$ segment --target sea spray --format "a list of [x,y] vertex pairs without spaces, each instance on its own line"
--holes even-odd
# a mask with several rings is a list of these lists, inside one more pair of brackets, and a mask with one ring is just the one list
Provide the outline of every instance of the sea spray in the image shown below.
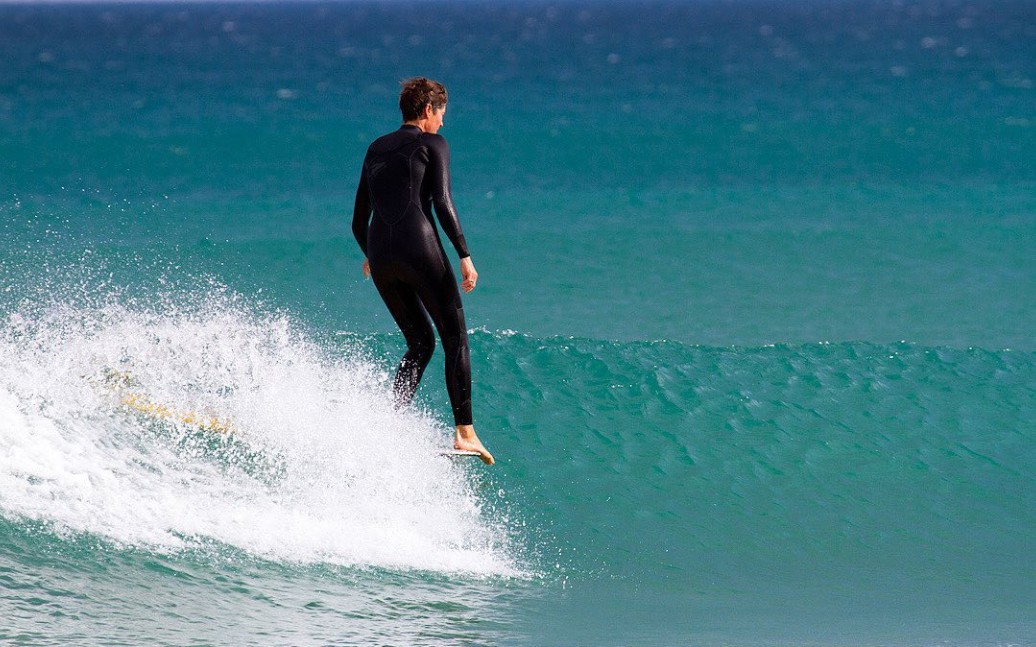
[[[261,314],[238,298],[216,291],[187,305],[181,299],[155,297],[149,307],[126,306],[110,295],[31,304],[6,315],[0,341],[0,443],[0,505],[5,516],[41,521],[67,531],[97,534],[119,543],[176,550],[202,541],[216,541],[276,559],[368,566],[496,573],[513,572],[505,534],[484,523],[464,466],[437,454],[450,441],[444,429],[424,412],[395,410],[384,369],[363,358],[362,349],[330,350],[312,342],[286,314]],[[228,430],[204,430],[181,412],[195,412],[227,421]]]

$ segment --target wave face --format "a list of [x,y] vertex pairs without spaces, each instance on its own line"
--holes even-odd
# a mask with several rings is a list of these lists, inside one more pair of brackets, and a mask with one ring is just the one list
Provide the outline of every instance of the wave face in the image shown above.
[[[713,622],[748,641],[762,625],[791,640],[806,640],[819,625],[839,640],[896,640],[874,629],[887,622],[946,624],[981,638],[990,626],[1034,628],[1026,608],[1034,592],[1033,529],[1036,525],[1036,389],[1036,356],[1030,353],[857,343],[710,349],[669,342],[628,343],[486,335],[477,340],[488,347],[479,371],[492,376],[493,389],[482,396],[499,402],[492,427],[511,430],[505,442],[494,441],[495,450],[519,463],[509,470],[544,536],[559,538],[560,566],[591,590],[572,594],[560,615],[606,609],[619,626],[636,625],[625,638],[633,642],[644,626],[639,600],[652,599],[660,619],[692,636]],[[735,609],[749,627],[727,628],[716,609]],[[615,639],[615,624],[594,639]]]

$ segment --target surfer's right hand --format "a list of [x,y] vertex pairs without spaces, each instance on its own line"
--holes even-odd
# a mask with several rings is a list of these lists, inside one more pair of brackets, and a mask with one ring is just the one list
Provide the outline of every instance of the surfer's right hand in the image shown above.
[[470,256],[464,258],[460,261],[462,280],[461,287],[464,292],[468,293],[475,289],[478,278],[478,274],[471,260]]
[[362,269],[363,273],[366,278],[370,278],[371,273],[369,261],[366,257],[363,262]]

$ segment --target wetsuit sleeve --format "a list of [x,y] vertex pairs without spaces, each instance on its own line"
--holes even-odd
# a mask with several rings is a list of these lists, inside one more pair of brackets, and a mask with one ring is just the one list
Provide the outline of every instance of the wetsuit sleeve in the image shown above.
[[364,163],[355,198],[354,211],[352,225],[352,232],[366,258],[367,254],[368,231],[370,222],[371,208],[370,196],[366,174],[366,163]]
[[429,163],[426,176],[429,181],[430,193],[436,215],[443,230],[453,245],[461,259],[470,256],[465,241],[451,195],[450,160],[450,153],[448,144],[444,138],[438,135],[430,135],[428,139]]

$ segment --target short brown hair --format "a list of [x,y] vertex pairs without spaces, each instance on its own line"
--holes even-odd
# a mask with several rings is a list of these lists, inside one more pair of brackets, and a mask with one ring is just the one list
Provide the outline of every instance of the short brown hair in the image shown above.
[[425,106],[430,104],[434,110],[438,111],[445,107],[448,99],[447,90],[441,83],[421,77],[407,79],[402,82],[402,90],[400,95],[399,104],[404,121],[410,121],[418,119],[422,116]]

